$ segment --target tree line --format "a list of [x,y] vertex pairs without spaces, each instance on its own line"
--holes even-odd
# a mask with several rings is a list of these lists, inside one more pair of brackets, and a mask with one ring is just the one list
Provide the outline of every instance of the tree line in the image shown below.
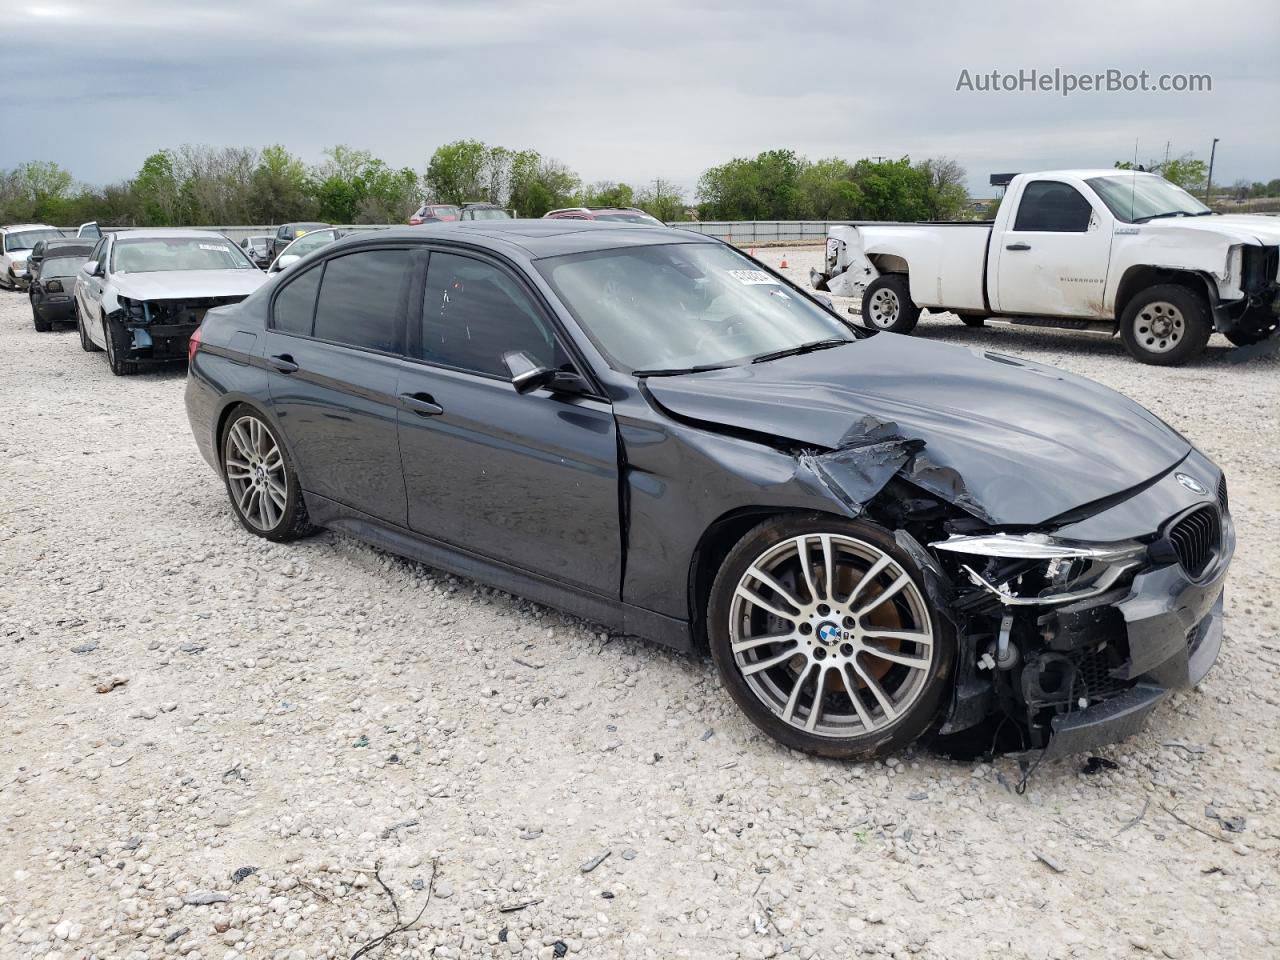
[[403,223],[422,202],[455,203],[484,200],[516,210],[520,216],[539,217],[551,209],[569,206],[638,206],[663,221],[697,219],[829,219],[904,220],[952,218],[966,213],[965,171],[952,159],[809,159],[789,150],[769,150],[752,157],[737,158],[704,171],[691,198],[672,181],[657,177],[643,186],[611,181],[585,183],[567,164],[529,149],[511,149],[474,140],[461,140],[438,147],[423,170],[392,166],[368,151],[340,145],[325,150],[320,163],[308,164],[279,144],[263,148],[184,145],[147,155],[134,177],[102,187],[83,183],[55,162],[34,161],[0,172],[0,223],[29,221],[68,225],[94,220],[118,226],[161,226],[267,224],[304,220],[350,223]]

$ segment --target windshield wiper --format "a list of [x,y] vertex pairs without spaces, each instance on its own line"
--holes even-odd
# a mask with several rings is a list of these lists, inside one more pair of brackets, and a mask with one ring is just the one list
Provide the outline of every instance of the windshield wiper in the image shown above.
[[1131,222],[1135,223],[1145,223],[1155,219],[1196,215],[1186,211],[1174,210],[1137,218]]
[[843,338],[830,338],[801,344],[797,346],[757,356],[752,359],[751,364],[760,363],[791,356],[799,355],[848,343],[853,341]]
[[674,376],[678,375],[726,369],[735,365],[731,364],[705,364],[681,368],[657,368],[633,370],[631,375],[639,378],[647,377]]

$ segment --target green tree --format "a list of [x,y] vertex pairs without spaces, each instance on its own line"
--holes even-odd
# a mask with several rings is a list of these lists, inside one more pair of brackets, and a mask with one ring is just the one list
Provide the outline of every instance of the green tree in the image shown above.
[[862,192],[853,179],[853,168],[845,159],[833,157],[803,164],[797,179],[797,190],[799,198],[798,216],[808,219],[830,219],[835,220],[854,219],[862,202]]
[[461,204],[478,198],[484,192],[486,165],[489,161],[490,150],[483,142],[475,140],[460,140],[438,147],[429,161],[425,178],[426,185],[432,197],[439,202]]
[[581,205],[588,206],[629,207],[635,205],[635,192],[628,184],[611,181],[599,181],[584,189],[580,195]]
[[262,150],[251,178],[249,199],[252,210],[251,222],[273,224],[316,217],[316,204],[311,182],[304,163],[281,145],[270,145]]
[[649,185],[641,189],[635,196],[635,204],[656,218],[665,222],[681,221],[685,219],[685,201],[682,191],[672,182],[656,177]]
[[134,197],[137,224],[145,226],[177,225],[180,205],[180,185],[175,173],[173,154],[166,149],[147,156],[133,182],[131,191]]
[[520,217],[540,217],[551,210],[571,205],[580,186],[580,179],[567,165],[557,160],[539,157],[533,165],[521,164],[513,178],[509,204]]
[[967,173],[957,161],[946,158],[922,160],[916,167],[922,179],[923,194],[922,199],[925,210],[925,218],[933,220],[959,219],[970,201],[966,185]]
[[925,198],[926,190],[926,178],[920,170],[912,167],[909,158],[904,157],[895,161],[858,160],[854,168],[854,175],[863,195],[863,201],[859,208],[859,219],[887,221],[915,221],[927,218],[928,208]]

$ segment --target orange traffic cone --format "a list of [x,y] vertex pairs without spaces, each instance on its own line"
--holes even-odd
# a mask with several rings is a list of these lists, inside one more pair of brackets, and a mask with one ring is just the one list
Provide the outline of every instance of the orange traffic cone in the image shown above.
[[788,264],[784,254],[780,264],[780,269],[788,269]]

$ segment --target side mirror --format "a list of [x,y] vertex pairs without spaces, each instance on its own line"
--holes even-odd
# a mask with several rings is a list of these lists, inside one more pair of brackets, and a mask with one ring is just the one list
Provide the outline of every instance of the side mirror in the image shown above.
[[543,386],[554,393],[584,393],[587,389],[587,382],[576,372],[556,370],[539,363],[523,351],[511,351],[504,354],[503,358],[512,378],[512,383],[518,393],[526,393]]
[[284,270],[301,259],[299,255],[287,254],[281,256],[277,259],[273,268],[273,272],[279,272]]
[[104,276],[104,270],[101,261],[93,261],[92,265],[89,272],[91,276],[98,277]]

